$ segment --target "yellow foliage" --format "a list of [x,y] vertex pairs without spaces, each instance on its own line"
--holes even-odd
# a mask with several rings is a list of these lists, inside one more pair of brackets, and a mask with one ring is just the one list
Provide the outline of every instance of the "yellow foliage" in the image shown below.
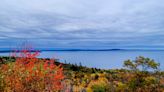
[[93,90],[89,87],[85,89],[87,90],[85,91],[89,92],[93,92]]

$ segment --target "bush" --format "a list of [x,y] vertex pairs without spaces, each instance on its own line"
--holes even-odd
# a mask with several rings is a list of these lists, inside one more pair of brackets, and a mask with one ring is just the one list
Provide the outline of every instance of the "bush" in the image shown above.
[[101,85],[96,84],[92,86],[92,88],[93,92],[106,92],[106,87],[102,85]]
[[62,89],[62,87],[61,82],[64,77],[63,74],[63,69],[60,64],[59,66],[58,66],[54,64],[54,60],[53,59],[51,60],[38,59],[37,57],[39,54],[39,52],[33,52],[33,53],[27,50],[22,50],[16,59],[16,61],[1,65],[0,70],[0,91],[7,92],[34,92],[53,91],[58,91]]

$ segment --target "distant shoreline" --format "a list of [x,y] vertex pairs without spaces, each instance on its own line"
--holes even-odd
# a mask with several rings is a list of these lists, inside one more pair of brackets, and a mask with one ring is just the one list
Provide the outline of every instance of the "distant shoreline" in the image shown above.
[[[164,49],[37,49],[35,50],[31,50],[31,52],[40,51],[38,52],[49,51],[164,51]],[[16,50],[2,50],[1,48],[0,53],[4,53],[13,52]],[[17,50],[18,52],[22,50]]]

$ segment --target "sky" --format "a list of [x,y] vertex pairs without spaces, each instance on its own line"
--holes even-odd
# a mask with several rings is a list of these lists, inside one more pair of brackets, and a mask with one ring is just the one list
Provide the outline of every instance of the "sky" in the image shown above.
[[129,48],[133,47],[146,48],[163,48],[164,46],[164,0],[0,0],[0,48],[8,48],[18,46],[24,42],[28,42],[36,47],[45,48]]

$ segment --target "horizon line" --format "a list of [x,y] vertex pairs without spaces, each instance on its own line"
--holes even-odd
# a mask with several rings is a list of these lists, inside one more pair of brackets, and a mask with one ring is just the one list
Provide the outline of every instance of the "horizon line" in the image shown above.
[[[127,49],[31,49],[31,51],[41,51],[39,52],[46,51],[164,51],[164,47],[163,49],[147,49],[143,48],[145,49],[140,48],[134,49],[128,48],[130,49],[125,48]],[[10,49],[0,49],[0,52],[11,52],[16,50]],[[17,49],[17,51],[21,51],[23,49]]]

